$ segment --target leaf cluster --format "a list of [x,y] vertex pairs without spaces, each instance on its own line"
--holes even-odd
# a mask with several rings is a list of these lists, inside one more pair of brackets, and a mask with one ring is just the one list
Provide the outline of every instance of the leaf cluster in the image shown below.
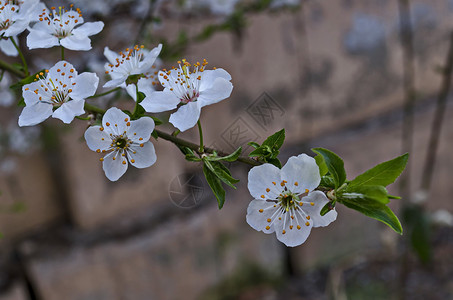
[[396,216],[387,205],[391,199],[400,199],[389,194],[386,187],[397,179],[405,168],[408,158],[407,153],[388,161],[381,163],[359,175],[351,181],[346,181],[346,174],[343,160],[337,155],[331,151],[323,148],[315,148],[311,150],[317,154],[315,158],[320,169],[321,179],[320,189],[331,190],[330,195],[332,202],[327,204],[320,213],[322,215],[328,212],[338,202],[367,216],[373,218],[386,224],[398,233],[402,234],[402,227],[400,222]]
[[251,142],[247,143],[255,149],[248,156],[254,158],[260,162],[272,164],[279,168],[283,167],[282,166],[280,161],[277,157],[280,152],[279,150],[282,146],[285,139],[285,129],[283,129],[268,137],[261,145],[255,142]]

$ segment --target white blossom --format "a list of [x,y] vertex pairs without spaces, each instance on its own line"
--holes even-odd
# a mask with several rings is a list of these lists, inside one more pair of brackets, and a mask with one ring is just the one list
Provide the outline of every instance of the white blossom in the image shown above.
[[329,201],[323,192],[314,190],[319,184],[321,180],[318,167],[314,159],[305,154],[289,158],[285,166],[280,169],[270,164],[264,164],[251,169],[248,176],[248,189],[254,198],[249,205],[247,211],[247,223],[254,229],[268,234],[275,232],[278,239],[287,246],[293,247],[304,243],[310,233],[312,227],[318,227],[327,226],[337,218],[337,212],[333,209],[323,216],[320,215],[320,211]]
[[0,0],[0,50],[9,56],[17,56],[18,52],[14,45],[10,40],[10,37],[14,38],[15,42],[18,43],[17,35],[23,32],[32,21],[36,21],[39,13],[39,9],[43,6],[39,2],[39,0],[23,0],[17,1],[5,0]]
[[27,45],[29,49],[42,48],[49,48],[60,45],[65,48],[72,50],[79,50],[86,51],[91,49],[91,41],[88,37],[98,33],[103,29],[104,23],[100,21],[83,23],[85,22],[79,9],[73,10],[72,5],[69,11],[64,9],[64,7],[59,7],[58,12],[54,6],[50,12],[45,8],[39,16],[39,21],[30,29],[30,33],[27,37]]
[[26,105],[19,117],[19,126],[30,126],[40,123],[52,115],[53,117],[61,120],[65,123],[70,123],[75,117],[84,113],[84,108],[85,98],[94,95],[98,85],[99,79],[96,74],[86,72],[78,74],[73,65],[65,61],[60,61],[55,66],[48,70],[37,75],[34,82],[23,86],[23,97]]
[[112,79],[105,83],[103,87],[118,87],[120,86],[125,87],[126,81],[130,75],[138,75],[142,74],[145,75],[152,71],[153,66],[162,48],[162,44],[160,44],[150,51],[145,49],[143,45],[139,46],[137,45],[132,48],[126,48],[124,52],[115,53],[105,46],[104,53],[108,61],[105,65],[106,74],[110,75]]
[[154,121],[148,117],[143,117],[137,120],[130,120],[130,117],[117,108],[113,107],[107,111],[103,117],[102,126],[93,126],[87,129],[84,136],[88,146],[90,149],[99,153],[107,153],[104,157],[99,159],[103,165],[103,169],[107,178],[112,181],[117,181],[126,171],[128,167],[128,160],[134,167],[141,168],[145,168],[154,164],[156,160],[155,150],[153,144],[149,141],[151,134],[154,129]]
[[156,113],[171,110],[179,107],[177,111],[170,116],[169,122],[181,131],[184,131],[193,127],[199,119],[202,107],[216,103],[229,97],[231,94],[233,87],[230,74],[223,69],[205,70],[207,63],[205,59],[202,64],[198,63],[194,64],[192,71],[190,69],[191,65],[183,59],[183,63],[179,62],[179,68],[174,67],[171,71],[160,71],[158,75],[160,83],[164,87],[164,91],[157,91],[143,90],[146,97],[141,103],[142,107],[148,112]]

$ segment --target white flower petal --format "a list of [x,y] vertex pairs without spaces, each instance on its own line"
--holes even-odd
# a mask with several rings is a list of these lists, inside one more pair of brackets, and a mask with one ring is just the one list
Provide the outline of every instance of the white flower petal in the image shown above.
[[139,144],[143,143],[149,140],[151,136],[151,134],[154,129],[155,125],[153,119],[148,117],[143,117],[139,119],[134,121],[131,121],[131,125],[127,131],[128,138],[135,142]]
[[113,151],[105,156],[103,162],[103,169],[107,178],[112,181],[117,181],[126,171],[128,167],[127,159],[126,158],[121,156],[118,151]]
[[89,36],[94,35],[103,30],[104,24],[101,20],[96,22],[89,22],[85,23],[78,27],[74,29],[73,29],[72,33],[75,35],[85,36]]
[[[300,216],[294,210],[292,211],[286,212],[281,215],[281,219],[276,219],[274,226],[276,231],[277,239],[289,247],[293,247],[298,246],[305,242],[309,235],[313,226],[313,222],[308,220],[304,219]],[[293,219],[290,217],[292,216],[296,217]]]
[[[41,92],[40,82],[33,82],[31,83],[23,86],[22,91],[22,95],[27,106],[29,105],[33,105],[39,102],[40,102],[39,97],[40,97],[39,93]],[[36,90],[38,90],[38,94],[35,93]]]
[[104,115],[102,120],[102,124],[104,128],[105,129],[109,132],[111,132],[118,135],[123,134],[124,134],[124,132],[128,130],[126,123],[127,123],[126,118],[129,122],[129,116],[116,107],[111,107],[113,108],[108,109]]
[[140,103],[145,110],[145,111],[154,113],[166,111],[170,110],[175,109],[180,102],[179,98],[174,95],[171,91],[166,90],[162,91],[154,91],[144,95],[146,95],[145,99]]
[[[269,234],[275,231],[272,223],[271,225],[268,221],[273,215],[277,208],[274,208],[275,203],[271,202],[268,202],[264,200],[252,200],[249,205],[247,209],[247,213],[246,220],[249,225],[254,229],[258,231],[262,231]],[[269,225],[269,229],[265,228]]]
[[[256,199],[276,199],[283,189],[280,185],[281,181],[280,176],[280,169],[271,164],[266,164],[259,166],[253,167],[248,174],[248,189],[252,196]],[[264,194],[265,198],[261,198]],[[266,190],[269,189],[269,192]]]
[[154,48],[145,56],[143,61],[141,63],[140,61],[139,70],[134,74],[138,74],[145,73],[150,70],[152,66],[160,53],[162,48],[162,44],[159,44],[158,46]]
[[155,91],[153,84],[154,81],[155,83],[155,79],[153,78],[140,78],[138,81],[137,85],[139,91],[144,93],[146,95],[150,94]]
[[201,108],[198,104],[198,102],[191,102],[182,106],[174,113],[170,115],[169,122],[171,123],[182,132],[195,126],[200,116]]
[[126,86],[126,92],[132,97],[134,101],[137,101],[137,88],[135,84],[130,84]]
[[84,106],[85,100],[81,99],[79,100],[71,100],[67,102],[62,104],[59,108],[54,111],[52,116],[61,120],[65,123],[67,124],[71,123],[75,116],[77,116],[81,115],[85,113],[84,108]]
[[[9,56],[16,56],[18,55],[18,51],[17,50],[11,41],[9,40],[0,39],[0,50]],[[18,41],[17,36],[15,36],[13,37],[16,43],[18,43]]]
[[232,79],[230,74],[226,71],[223,69],[219,68],[215,70],[205,70],[202,74],[202,79],[200,83],[200,87],[199,90],[203,91],[212,87],[214,83],[217,78],[222,78],[228,81]]
[[52,113],[52,105],[44,103],[37,103],[32,105],[28,105],[23,109],[18,122],[19,126],[30,126],[38,124],[47,119]]
[[[132,165],[138,168],[144,168],[149,167],[155,163],[157,158],[153,144],[149,141],[148,141],[144,143],[143,142],[143,147],[139,147],[141,146],[135,144],[131,147],[131,151],[128,151],[128,157],[131,164]],[[137,153],[134,154],[133,151]]]
[[21,33],[26,29],[29,24],[30,20],[26,19],[18,19],[7,29],[4,32],[4,36],[7,37],[15,36]]
[[119,55],[111,50],[107,47],[105,47],[104,50],[104,55],[108,60],[110,63],[115,64],[116,62],[116,58],[120,57],[119,56]]
[[31,29],[29,34],[27,37],[27,45],[29,49],[44,48],[49,48],[60,45],[59,44],[59,42],[58,38],[46,32]]
[[231,94],[233,87],[232,83],[223,78],[216,78],[212,86],[206,90],[200,91],[200,95],[197,100],[200,101],[202,107],[208,105],[216,103],[229,97]]
[[[302,155],[290,157],[287,162],[282,168],[282,172],[281,175],[283,180],[287,181],[286,185],[288,189],[295,193],[304,193],[306,188],[311,191],[318,187],[321,179],[319,171],[319,168],[316,163],[315,159],[305,154],[300,154]],[[298,182],[296,187],[295,182]]]
[[78,51],[86,51],[91,49],[91,41],[87,36],[81,35],[71,35],[60,40],[60,44],[64,47],[71,50]]
[[315,191],[308,194],[308,196],[302,198],[302,201],[307,202],[314,203],[313,207],[310,203],[305,203],[301,208],[313,221],[313,227],[323,227],[328,225],[332,222],[336,220],[337,214],[336,210],[332,210],[322,217],[320,214],[321,209],[329,202],[328,199],[324,193],[320,191]]
[[74,69],[73,65],[66,61],[63,60],[58,62],[51,68],[50,68],[46,78],[50,78],[54,81],[60,81],[69,85],[71,80],[68,78],[70,75],[70,69]]
[[112,142],[110,136],[103,130],[99,130],[102,128],[99,126],[90,126],[86,131],[84,135],[87,144],[89,148],[93,151],[95,151],[100,150],[98,151],[106,150],[110,147],[111,143]]
[[124,77],[115,78],[107,82],[103,85],[104,88],[117,87],[118,87],[125,83],[127,76],[122,76]]
[[75,85],[73,85],[73,91],[74,92],[70,93],[71,98],[76,99],[84,99],[95,94],[99,81],[99,80],[98,76],[94,73],[85,72],[81,74],[80,74],[74,79],[73,83],[75,83]]

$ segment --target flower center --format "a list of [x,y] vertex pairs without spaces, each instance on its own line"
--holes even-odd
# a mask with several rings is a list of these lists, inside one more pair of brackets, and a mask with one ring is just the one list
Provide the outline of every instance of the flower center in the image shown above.
[[75,11],[72,10],[73,6],[71,3],[69,11],[62,7],[58,7],[58,12],[55,7],[52,7],[52,12],[48,14],[44,8],[43,12],[39,16],[39,21],[47,21],[48,26],[52,28],[54,32],[53,35],[60,39],[67,37],[71,35],[74,28],[78,23],[83,23],[82,13],[78,7]]
[[122,149],[127,148],[129,146],[128,141],[128,140],[122,137],[118,137],[114,142],[116,145],[116,147],[118,147]]
[[291,210],[290,209],[295,207],[295,206],[300,200],[299,196],[289,191],[284,191],[278,198],[278,204],[287,211]]
[[15,15],[17,14],[19,10],[19,6],[11,2],[7,3],[4,5],[2,5],[2,1],[0,1],[0,31],[3,31],[8,29],[14,22],[13,20]]
[[144,54],[142,50],[144,49],[144,45],[136,45],[132,48],[125,48],[125,52],[121,51],[119,52],[119,56],[115,59],[116,63],[114,64],[111,63],[107,66],[111,69],[104,72],[107,74],[117,71],[118,68],[122,68],[124,73],[131,75],[130,73],[139,67],[141,61],[142,62],[144,58]]
[[[160,74],[163,80],[161,78],[161,83],[164,87],[169,86],[170,91],[172,91],[180,100],[182,104],[186,104],[190,102],[196,102],[200,94],[199,90],[202,77],[202,73],[205,69],[205,67],[208,63],[204,58],[203,63],[198,62],[192,65],[184,59],[182,61],[178,61],[179,67],[172,67],[172,70],[168,71],[164,69]],[[164,80],[167,82],[162,82]]]

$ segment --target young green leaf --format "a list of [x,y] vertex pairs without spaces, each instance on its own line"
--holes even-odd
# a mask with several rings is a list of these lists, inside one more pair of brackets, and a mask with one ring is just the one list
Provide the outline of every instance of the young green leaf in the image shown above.
[[405,168],[408,160],[408,155],[407,153],[396,158],[386,162],[379,164],[360,175],[350,182],[348,186],[376,185],[386,186],[394,182],[399,176]]
[[373,218],[386,224],[396,232],[402,234],[403,230],[400,222],[394,213],[387,206],[382,204],[374,206],[368,205],[370,206],[363,206],[358,202],[349,202],[345,200],[341,202],[347,207],[356,210],[369,217]]
[[283,129],[270,136],[264,141],[262,145],[264,146],[264,145],[268,146],[273,150],[277,150],[281,148],[285,139],[285,129]]
[[254,142],[249,142],[248,145],[251,146],[256,149],[260,147],[260,145],[258,143]]
[[217,200],[219,209],[223,207],[225,200],[225,191],[223,187],[219,178],[207,168],[205,164],[203,166],[203,172],[206,179],[209,185]]
[[242,151],[242,147],[240,147],[232,153],[228,155],[223,157],[219,156],[209,156],[206,158],[210,161],[222,161],[233,162],[237,160],[240,155]]
[[335,188],[337,188],[345,182],[346,178],[346,173],[344,167],[344,163],[342,159],[332,151],[322,148],[313,148],[312,151],[322,156],[327,167],[329,172],[333,179],[335,184]]
[[282,165],[279,159],[275,158],[269,158],[271,159],[266,159],[267,162],[281,169],[282,167]]
[[337,197],[341,197],[339,199],[340,203],[343,198],[347,198],[349,202],[355,201],[359,202],[363,204],[368,203],[374,205],[374,202],[377,202],[381,204],[385,204],[389,203],[388,193],[385,187],[377,185],[375,186],[350,186],[348,185],[344,192],[338,194]]
[[328,169],[326,164],[322,155],[319,154],[314,157],[317,164],[319,168],[320,174],[322,176],[326,175],[328,173]]
[[205,159],[203,159],[204,165],[214,174],[221,180],[226,184],[235,189],[237,188],[233,185],[238,182],[240,181],[232,177],[230,172],[222,163],[214,161],[209,161]]
[[334,209],[334,205],[332,205],[332,202],[327,202],[329,203],[325,204],[323,208],[321,209],[320,214],[322,216],[323,216],[333,209]]

